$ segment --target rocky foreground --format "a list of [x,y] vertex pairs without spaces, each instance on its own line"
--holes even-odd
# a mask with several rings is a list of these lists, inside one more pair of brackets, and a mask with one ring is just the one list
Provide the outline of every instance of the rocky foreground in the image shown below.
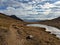
[[3,14],[0,14],[0,45],[60,45],[60,39],[57,38],[54,34],[52,35],[51,36],[50,32],[46,32],[45,29],[46,28],[33,27],[26,26],[27,23],[22,21],[23,20],[17,20]]

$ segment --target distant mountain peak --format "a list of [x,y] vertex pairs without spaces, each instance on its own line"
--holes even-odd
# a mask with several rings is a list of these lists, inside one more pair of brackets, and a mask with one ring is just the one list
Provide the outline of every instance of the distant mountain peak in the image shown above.
[[23,20],[18,18],[17,16],[13,15],[9,16],[15,19],[23,21]]

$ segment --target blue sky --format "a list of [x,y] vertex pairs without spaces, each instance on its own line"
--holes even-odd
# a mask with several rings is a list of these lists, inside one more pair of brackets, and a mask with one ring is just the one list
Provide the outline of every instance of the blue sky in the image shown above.
[[60,0],[0,0],[0,12],[8,15],[15,15],[19,18],[25,19],[28,20],[50,20],[55,18],[60,17]]

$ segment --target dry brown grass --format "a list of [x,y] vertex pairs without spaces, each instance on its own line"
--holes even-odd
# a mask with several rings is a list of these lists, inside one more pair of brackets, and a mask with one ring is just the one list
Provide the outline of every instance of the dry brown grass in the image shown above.
[[[60,38],[59,40],[56,36],[55,38],[55,35],[48,34],[51,32],[47,32],[46,33],[45,28],[33,27],[29,27],[24,24],[28,24],[27,23],[14,19],[9,17],[2,14],[0,14],[0,45],[60,45]],[[34,36],[33,37],[29,39],[30,38],[26,39],[28,38],[26,37],[30,35]]]

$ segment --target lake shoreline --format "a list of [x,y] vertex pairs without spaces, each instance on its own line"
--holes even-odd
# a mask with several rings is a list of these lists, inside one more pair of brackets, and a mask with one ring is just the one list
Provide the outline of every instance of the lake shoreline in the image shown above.
[[48,32],[52,32],[49,34],[53,34],[57,36],[56,37],[60,38],[60,29],[59,29],[55,27],[50,26],[41,24],[29,24],[26,26],[30,26],[37,27],[46,28],[46,30],[44,31]]

